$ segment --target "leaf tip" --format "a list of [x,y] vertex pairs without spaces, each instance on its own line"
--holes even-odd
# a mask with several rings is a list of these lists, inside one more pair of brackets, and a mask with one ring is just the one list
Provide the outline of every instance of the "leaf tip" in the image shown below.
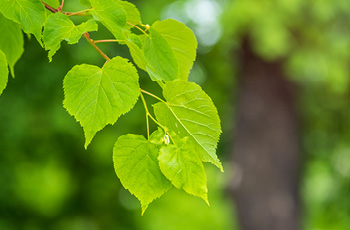
[[209,200],[208,199],[208,195],[206,191],[205,193],[204,193],[198,197],[202,198],[204,200],[208,206],[210,206]]
[[210,208],[210,204],[208,199],[206,195],[206,198],[204,200],[207,204]]
[[92,138],[93,137],[87,137],[89,136],[85,135],[85,143],[84,145],[85,151],[91,142]]
[[215,162],[213,162],[214,165],[219,168],[221,172],[224,172],[224,170],[221,162],[217,159]]
[[141,216],[143,216],[145,212],[148,207],[148,203],[147,205],[141,205],[142,213],[141,211]]

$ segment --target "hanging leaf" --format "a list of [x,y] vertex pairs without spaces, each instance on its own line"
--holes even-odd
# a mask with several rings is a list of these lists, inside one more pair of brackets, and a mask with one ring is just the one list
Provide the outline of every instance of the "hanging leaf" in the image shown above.
[[157,21],[151,26],[160,33],[165,39],[170,46],[174,53],[178,62],[178,66],[179,78],[187,81],[189,74],[194,62],[196,57],[197,41],[194,34],[191,29],[182,23],[177,21],[173,19],[168,19],[161,21]]
[[3,91],[6,87],[8,79],[8,66],[6,58],[6,56],[2,50],[0,50],[0,95],[1,95]]
[[123,7],[119,2],[120,1],[110,0],[91,0],[91,4],[93,8],[92,13],[95,19],[99,21],[113,34],[116,39],[124,39],[123,31],[125,31],[124,27],[126,26],[127,18],[126,12],[125,11]]
[[52,61],[52,57],[60,47],[63,40],[65,40],[70,44],[77,44],[83,33],[91,31],[97,31],[97,26],[96,22],[92,19],[77,26],[75,26],[68,16],[61,13],[56,13],[49,16],[45,25],[43,35],[43,40],[45,45],[45,49],[50,51],[48,55],[50,61]]
[[[50,6],[56,9],[60,6],[60,1],[62,0],[45,0],[42,2],[44,2]],[[47,9],[46,13],[48,11]]]
[[151,27],[150,28],[150,35],[146,39],[144,47],[144,54],[147,66],[146,67],[147,71],[149,74],[152,80],[157,81],[155,80],[164,81],[170,81],[178,79],[178,65],[177,60],[171,48],[165,39],[161,34]]
[[172,183],[176,188],[181,189],[192,195],[200,197],[208,203],[207,192],[206,178],[206,174],[202,162],[195,149],[191,141],[188,141],[188,137],[182,138],[177,138],[176,139],[177,135],[172,135],[172,139],[175,139],[175,144],[165,145],[160,149],[160,151],[158,159],[160,168],[162,172]]
[[220,120],[215,106],[209,96],[196,84],[191,82],[178,81],[166,82],[163,90],[163,94],[167,102],[160,102],[154,105],[154,110],[158,121],[169,128],[182,137],[188,136],[190,141],[193,143],[195,150],[203,161],[212,163],[222,170],[223,170],[221,163],[217,157],[216,152],[217,145],[221,131]]
[[146,71],[146,63],[143,50],[144,42],[142,39],[145,35],[140,35],[130,34],[127,39],[126,42],[127,47],[128,45],[129,50],[134,62],[135,62],[138,67]]
[[41,38],[41,34],[42,28],[46,19],[45,9],[41,1],[35,0],[0,0],[0,11],[5,17],[14,21],[22,25],[23,31],[26,33],[32,33],[36,38],[42,46]]
[[79,121],[84,130],[86,142],[85,143],[85,149],[89,145],[94,135],[108,124],[114,124],[121,115],[126,113],[133,108],[139,95],[138,75],[134,66],[125,59],[120,57],[116,57],[112,59],[101,68],[91,65],[84,64],[73,67],[68,73],[64,80],[64,90],[65,94],[64,105],[68,112]]
[[113,152],[113,158],[115,170],[123,186],[133,194],[140,200],[143,214],[151,202],[162,195],[171,187],[171,183],[165,177],[162,173],[159,167],[157,158],[159,150],[156,145],[146,140],[143,136],[130,134],[119,137],[116,143]]
[[90,0],[79,0],[80,4],[87,6],[91,6],[91,4]]
[[22,30],[20,25],[6,18],[1,14],[0,15],[0,35],[1,33],[0,40],[0,50],[1,50],[5,53],[11,73],[14,78],[14,66],[19,59],[23,53],[24,50],[23,45],[24,43]]
[[140,13],[134,4],[131,3],[127,1],[118,1],[118,2],[124,9],[126,13],[127,23],[131,23],[129,24],[126,24],[127,29],[128,28],[130,28],[133,26],[131,25],[136,25],[141,23],[141,18]]

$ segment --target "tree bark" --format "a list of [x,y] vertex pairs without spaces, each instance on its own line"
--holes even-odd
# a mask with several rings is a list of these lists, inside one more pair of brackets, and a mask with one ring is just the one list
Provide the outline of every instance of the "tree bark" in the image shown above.
[[297,129],[297,122],[293,96],[292,84],[287,81],[281,68],[281,63],[270,63],[255,55],[248,42],[244,42],[241,54],[241,75],[239,89],[235,139],[233,149],[234,175],[231,187],[237,210],[241,230],[300,230],[299,211],[298,185],[299,157],[300,147]]

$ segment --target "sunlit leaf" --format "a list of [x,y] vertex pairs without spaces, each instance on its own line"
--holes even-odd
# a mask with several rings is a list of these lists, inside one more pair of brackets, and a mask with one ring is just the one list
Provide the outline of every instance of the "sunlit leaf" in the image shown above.
[[1,33],[0,40],[0,50],[1,50],[5,53],[11,73],[14,78],[14,66],[21,56],[24,50],[23,45],[24,43],[22,30],[20,25],[6,18],[1,14],[0,15],[0,35]]
[[177,135],[172,135],[172,139],[175,140],[175,144],[165,145],[160,149],[160,151],[158,159],[160,168],[162,172],[172,183],[176,188],[181,189],[192,195],[200,197],[208,203],[206,179],[206,175],[203,164],[194,147],[191,141],[188,141],[188,137],[182,138],[176,138]]
[[116,57],[112,59],[101,68],[91,65],[84,64],[73,67],[68,73],[64,80],[64,90],[65,94],[64,105],[68,112],[79,121],[84,130],[86,142],[85,143],[85,148],[89,145],[94,135],[108,124],[114,124],[121,115],[126,113],[133,108],[139,95],[138,75],[134,66],[125,59],[120,57]]
[[173,19],[166,19],[168,20],[158,21],[151,26],[160,33],[165,39],[172,49],[175,55],[178,62],[178,66],[179,78],[183,80],[187,80],[191,69],[195,60],[196,56],[197,43],[196,38],[192,30],[182,23],[177,21]]
[[173,80],[178,79],[178,63],[173,51],[165,39],[161,34],[151,27],[150,28],[150,34],[147,38],[144,47],[144,54],[147,66],[146,67],[147,71],[149,74],[152,80],[170,81]]
[[134,34],[130,34],[127,39],[126,42],[127,47],[128,45],[129,50],[134,62],[136,63],[138,67],[146,71],[146,63],[143,50],[144,42],[141,38],[142,36],[146,36],[144,35],[138,36]]
[[6,56],[2,50],[0,50],[0,95],[1,95],[3,91],[6,87],[8,79],[8,66],[6,58]]
[[80,4],[87,6],[91,6],[91,1],[89,0],[79,0]]
[[133,194],[140,200],[143,214],[151,202],[165,193],[171,186],[171,184],[162,173],[159,167],[157,158],[159,150],[156,145],[146,140],[143,136],[130,134],[119,137],[114,148],[113,155],[114,165],[116,173],[120,180],[123,186]]
[[45,9],[41,1],[37,0],[0,0],[0,11],[5,17],[14,21],[21,24],[24,32],[34,34],[40,44],[42,44],[41,37],[42,27],[46,19]]
[[126,27],[130,28],[133,26],[131,25],[136,25],[141,23],[141,18],[140,13],[134,4],[131,3],[127,1],[118,1],[118,2],[124,9],[125,10],[127,19],[127,23],[131,23],[129,24],[127,24]]
[[62,0],[44,0],[41,2],[44,2],[48,5],[56,9],[60,6],[60,1]]
[[125,11],[123,7],[118,1],[112,0],[91,0],[91,4],[93,8],[92,13],[95,19],[99,21],[114,35],[116,39],[124,39],[123,32],[125,26],[127,21],[127,16]]
[[43,35],[43,39],[45,46],[45,50],[50,50],[48,55],[50,62],[52,59],[52,57],[61,46],[61,41],[66,40],[70,44],[74,44],[78,42],[84,32],[95,31],[97,30],[97,26],[96,22],[92,19],[77,26],[70,20],[68,16],[61,13],[56,13],[49,16],[45,25]]
[[154,105],[155,113],[158,121],[169,128],[182,137],[188,136],[190,141],[192,141],[196,151],[202,160],[208,162],[212,163],[222,170],[223,170],[221,163],[217,157],[216,152],[217,145],[221,131],[220,120],[215,106],[209,96],[195,83],[182,81],[174,81],[166,83],[163,89],[163,94],[166,100],[166,103],[160,102]]

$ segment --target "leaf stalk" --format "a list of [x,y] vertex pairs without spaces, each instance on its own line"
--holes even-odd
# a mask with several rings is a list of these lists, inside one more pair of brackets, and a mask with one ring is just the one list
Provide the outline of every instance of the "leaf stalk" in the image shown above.
[[94,48],[100,55],[108,61],[111,59],[102,51],[102,50],[98,48],[93,39],[91,39],[89,33],[87,32],[82,35],[86,38],[86,39]]

